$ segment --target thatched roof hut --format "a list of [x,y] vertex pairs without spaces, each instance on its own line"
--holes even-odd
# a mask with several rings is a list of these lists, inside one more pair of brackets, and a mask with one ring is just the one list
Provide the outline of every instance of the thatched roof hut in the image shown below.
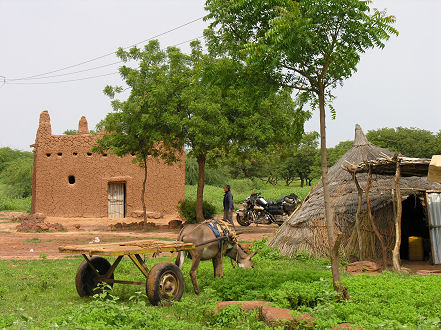
[[[345,255],[358,255],[358,234],[353,230],[358,206],[358,194],[352,175],[341,167],[348,162],[352,164],[358,164],[364,161],[374,160],[382,154],[393,156],[390,151],[376,146],[369,142],[360,127],[356,124],[355,131],[355,140],[352,148],[340,158],[340,160],[329,169],[329,179],[332,208],[337,231],[343,233],[342,246]],[[294,256],[298,251],[306,250],[317,256],[326,256],[329,250],[324,211],[323,186],[320,181],[311,191],[302,204],[279,229],[269,245],[277,246],[283,254]],[[441,189],[441,184],[427,182],[427,177],[402,177],[401,182],[401,194],[403,206],[402,227],[402,257],[408,254],[407,237],[412,236],[419,236],[429,240],[429,250],[430,244],[427,221],[427,215],[423,196],[426,190]],[[392,191],[395,187],[394,176],[374,175],[369,193],[372,212],[379,231],[384,237],[388,253],[392,251],[395,241],[393,196]],[[360,220],[362,236],[364,258],[381,258],[381,249],[368,218],[365,193],[363,199]],[[358,181],[363,191],[366,186],[368,174],[357,174]]]

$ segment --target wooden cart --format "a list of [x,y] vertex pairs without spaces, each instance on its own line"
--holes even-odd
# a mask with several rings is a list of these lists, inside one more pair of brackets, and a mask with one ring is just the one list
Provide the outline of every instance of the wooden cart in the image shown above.
[[[81,245],[71,245],[59,247],[59,252],[73,254],[82,254],[85,260],[80,265],[77,272],[75,280],[77,292],[81,296],[90,296],[99,292],[98,284],[103,282],[108,284],[113,287],[114,283],[126,284],[145,285],[148,298],[153,305],[157,305],[162,301],[167,301],[180,300],[184,290],[184,280],[181,270],[175,264],[168,262],[159,263],[150,270],[147,268],[140,255],[143,254],[158,254],[162,252],[167,252],[189,250],[195,248],[194,244],[174,241],[141,240],[137,241],[114,243],[105,243]],[[129,257],[146,278],[146,282],[127,281],[114,279],[114,273],[116,268],[124,256]],[[114,256],[116,259],[111,266],[108,260],[100,256]]]

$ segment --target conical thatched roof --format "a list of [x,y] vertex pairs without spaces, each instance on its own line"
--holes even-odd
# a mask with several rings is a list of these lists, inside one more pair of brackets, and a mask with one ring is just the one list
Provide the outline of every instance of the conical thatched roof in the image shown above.
[[[376,146],[369,142],[358,124],[355,127],[355,138],[352,148],[342,156],[338,162],[328,170],[331,197],[337,230],[344,234],[342,245],[347,247],[351,236],[358,205],[358,194],[351,174],[341,168],[347,161],[353,164],[358,164],[364,161],[375,160],[382,153],[390,156],[394,156],[390,151]],[[277,232],[270,245],[277,246],[283,254],[293,255],[300,250],[305,249],[316,255],[322,256],[328,252],[328,241],[325,223],[324,214],[323,186],[321,182],[314,187],[301,206],[292,214],[290,218]],[[371,207],[381,232],[393,233],[393,221],[389,224],[389,219],[393,219],[392,198],[391,190],[395,188],[394,176],[373,175],[370,191]],[[431,189],[441,189],[441,185],[428,182],[426,177],[407,177],[401,179],[402,200],[406,199],[409,195],[419,191]],[[357,178],[363,191],[366,186],[367,180],[367,174],[357,174]],[[366,203],[365,196],[363,196],[362,212],[366,212]],[[374,251],[370,255],[375,256]]]

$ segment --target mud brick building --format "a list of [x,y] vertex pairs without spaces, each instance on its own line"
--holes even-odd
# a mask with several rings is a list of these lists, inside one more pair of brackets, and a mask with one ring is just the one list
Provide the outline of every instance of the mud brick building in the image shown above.
[[[52,135],[50,117],[48,111],[43,111],[40,115],[40,120],[33,151],[34,157],[32,196],[32,213],[40,212],[50,216],[75,217],[100,217],[119,218],[137,216],[143,210],[140,197],[144,175],[143,169],[136,164],[132,163],[133,156],[128,156],[121,158],[111,154],[101,155],[90,151],[95,142],[97,137],[89,134],[88,125],[84,115],[79,122],[78,135]],[[178,201],[185,199],[185,164],[183,155],[182,161],[170,166],[160,160],[154,159],[148,159],[148,178],[145,197],[148,211],[165,213],[169,214],[176,213]]]

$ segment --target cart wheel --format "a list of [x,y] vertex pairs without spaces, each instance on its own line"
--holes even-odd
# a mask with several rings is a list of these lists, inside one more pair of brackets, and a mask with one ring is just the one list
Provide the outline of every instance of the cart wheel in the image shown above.
[[[77,272],[75,280],[76,284],[76,288],[78,293],[81,297],[87,296],[91,296],[98,293],[103,291],[97,288],[99,282],[99,278],[94,270],[90,267],[88,263],[84,260],[80,265]],[[111,266],[109,262],[105,258],[99,257],[93,257],[89,259],[90,261],[98,271],[100,275],[104,275],[109,270]],[[114,278],[114,274],[111,274],[110,279]],[[113,287],[113,283],[109,283],[110,286]]]
[[158,305],[161,301],[165,302],[178,301],[181,299],[184,289],[184,279],[181,270],[175,264],[167,262],[156,264],[151,270],[147,278],[146,291],[148,298],[152,305]]

